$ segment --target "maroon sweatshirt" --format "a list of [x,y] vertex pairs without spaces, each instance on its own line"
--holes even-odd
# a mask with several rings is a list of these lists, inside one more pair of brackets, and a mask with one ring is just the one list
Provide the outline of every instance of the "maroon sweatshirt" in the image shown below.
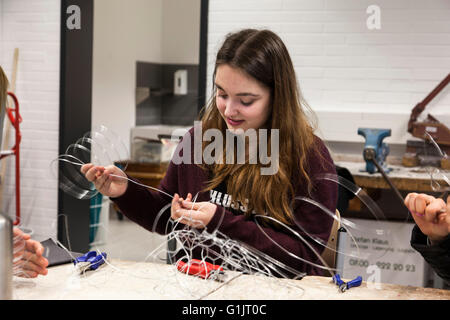
[[[158,189],[172,195],[178,193],[183,199],[190,193],[195,196],[199,192],[196,202],[209,201],[217,204],[217,210],[205,229],[211,232],[216,229],[230,238],[244,243],[264,253],[294,269],[312,275],[323,275],[322,270],[293,257],[282,250],[280,246],[289,252],[305,260],[321,265],[317,257],[303,241],[284,228],[275,228],[258,226],[252,218],[248,219],[242,214],[246,209],[245,204],[234,202],[226,192],[226,183],[224,182],[215,189],[208,192],[200,192],[206,185],[210,173],[204,170],[194,163],[194,132],[193,127],[185,137],[190,134],[191,146],[191,164],[174,164],[172,160]],[[158,216],[161,209],[171,202],[171,198],[165,194],[129,182],[126,192],[118,198],[111,198],[118,206],[123,214],[133,221],[150,231],[154,230],[162,235],[170,232],[167,227],[170,216],[170,207]],[[296,196],[302,196],[310,198],[322,204],[332,212],[336,210],[338,188],[336,184],[327,180],[313,178],[324,173],[336,174],[334,164],[324,143],[316,136],[315,149],[322,157],[312,152],[308,159],[308,172],[313,181],[314,188],[311,195],[308,195],[305,182],[293,177],[292,183],[296,189]],[[308,242],[320,255],[325,247],[317,243],[319,238],[326,243],[330,234],[333,220],[316,206],[304,201],[297,201],[293,204],[296,223],[302,227],[300,229],[297,225],[289,226],[304,237]],[[181,141],[176,151],[182,156],[183,152]],[[159,219],[154,227],[155,219]],[[310,236],[317,238],[314,241]],[[305,231],[311,236],[306,235]]]

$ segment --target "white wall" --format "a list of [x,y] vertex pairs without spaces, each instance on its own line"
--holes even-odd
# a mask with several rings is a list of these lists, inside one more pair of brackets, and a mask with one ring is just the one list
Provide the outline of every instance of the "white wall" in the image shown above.
[[[357,127],[392,128],[392,136],[384,141],[391,143],[404,143],[411,137],[407,132],[407,124],[412,108],[426,96],[450,71],[450,0],[314,0],[211,0],[209,6],[208,45],[208,64],[207,83],[209,92],[215,56],[227,33],[248,27],[268,28],[278,33],[287,46],[294,63],[301,90],[318,117],[321,136],[327,140],[337,141],[364,142],[363,138],[357,135]],[[430,103],[424,113],[430,112],[450,128],[450,85]],[[377,4],[381,10],[381,30],[371,30],[367,28],[366,21],[369,16],[366,12],[367,6]]]
[[162,39],[162,63],[187,64],[199,64],[200,28],[200,0],[163,0]]
[[[406,124],[412,107],[426,95],[450,70],[450,2],[446,0],[397,0],[393,1],[337,0],[245,0],[210,0],[208,47],[208,86],[210,85],[215,53],[227,32],[246,27],[267,27],[279,33],[290,50],[303,91],[308,101],[318,114],[322,132],[327,140],[363,141],[356,133],[357,126],[391,127],[394,135],[386,141],[404,143],[407,137]],[[0,0],[0,64],[11,77],[13,51],[17,46],[20,50],[19,68],[16,90],[20,103],[22,117],[21,170],[23,224],[32,228],[37,238],[56,237],[58,179],[50,173],[49,163],[58,156],[59,96],[60,0]],[[95,0],[94,22],[93,124],[103,124],[122,135],[129,144],[129,129],[135,125],[135,60],[162,62],[170,56],[163,53],[162,38],[164,9],[170,5],[159,0],[135,0],[135,6],[123,0]],[[15,192],[14,157],[1,161],[8,161],[8,174],[5,183],[3,211],[12,216],[15,212],[14,196]],[[428,110],[450,126],[450,87],[429,105]],[[381,30],[370,31],[365,28],[367,6],[375,3],[381,7]],[[178,52],[188,51],[184,46]]]
[[103,125],[120,135],[129,150],[130,129],[135,126],[136,109],[135,102],[136,78],[136,61],[143,61],[160,62],[162,58],[161,42],[162,28],[162,0],[94,0],[94,33],[93,56],[92,114],[92,126]]
[[[21,213],[24,226],[33,229],[34,237],[39,240],[57,236],[57,196],[58,192],[57,177],[50,172],[50,162],[58,156],[59,118],[60,12],[60,0],[0,0],[0,64],[11,79],[14,48],[19,48],[19,60],[16,87],[16,92],[20,105],[20,110],[23,120],[21,124],[22,140],[20,145],[21,159]],[[8,161],[2,210],[14,219],[15,213],[15,160],[13,155],[1,161]],[[14,129],[11,128],[11,147],[14,143]]]
[[130,129],[135,126],[136,118],[135,92],[136,88],[136,61],[159,63],[199,64],[200,0],[94,0],[94,36],[93,69],[92,126],[104,125],[121,136],[129,151],[130,137]]

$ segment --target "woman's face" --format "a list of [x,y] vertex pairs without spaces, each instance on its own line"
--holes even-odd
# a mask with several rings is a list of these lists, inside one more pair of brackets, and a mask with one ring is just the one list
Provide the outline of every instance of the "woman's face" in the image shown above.
[[227,65],[222,65],[217,68],[216,72],[215,83],[217,87],[216,104],[220,113],[227,125],[230,131],[234,131],[241,128],[245,131],[248,129],[258,129],[264,126],[270,114],[271,109],[270,102],[270,90],[253,78],[249,76],[239,69],[233,68]]

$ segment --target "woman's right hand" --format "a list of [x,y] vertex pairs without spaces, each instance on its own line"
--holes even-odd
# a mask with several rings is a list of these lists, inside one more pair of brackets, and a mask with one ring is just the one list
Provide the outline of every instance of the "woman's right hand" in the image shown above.
[[446,203],[441,199],[425,194],[409,193],[405,199],[405,204],[412,214],[412,216],[423,234],[427,235],[430,240],[436,242],[442,241],[447,236],[450,234],[450,195],[448,198]]
[[[115,198],[120,196],[124,194],[128,186],[128,182],[126,174],[122,170],[115,166],[111,165],[106,167],[100,166],[96,166],[91,163],[87,163],[81,167],[81,171],[85,176],[87,180],[94,183],[96,189],[102,194],[109,197]],[[116,176],[124,177],[125,178],[120,178]]]

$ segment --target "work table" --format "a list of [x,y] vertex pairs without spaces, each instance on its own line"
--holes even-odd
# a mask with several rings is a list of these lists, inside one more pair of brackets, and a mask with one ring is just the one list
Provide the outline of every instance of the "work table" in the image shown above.
[[[396,164],[388,164],[388,167],[392,169],[387,175],[395,186],[400,190],[412,192],[432,192],[430,170],[424,167],[406,167]],[[342,167],[347,168],[352,175],[355,181],[355,184],[363,188],[390,189],[389,185],[383,177],[381,173],[368,173],[361,170],[365,169],[366,163],[361,161],[345,161],[339,160],[334,162],[335,164]],[[436,180],[443,186],[447,186],[446,182],[440,178]],[[440,171],[449,175],[449,172],[443,169],[439,169]]]
[[210,300],[304,300],[335,300],[339,299],[348,300],[407,300],[414,299],[427,300],[431,299],[442,300],[450,300],[450,291],[444,290],[388,284],[377,284],[363,282],[360,287],[352,288],[343,293],[338,292],[337,286],[332,282],[330,277],[307,276],[300,280],[279,279],[271,277],[248,275],[227,271],[230,280],[223,283],[215,281],[202,279],[180,273],[175,266],[157,263],[124,261],[112,259],[95,271],[89,271],[81,275],[75,271],[73,264],[67,264],[49,268],[48,275],[32,279],[14,278],[13,285],[13,299],[26,300],[59,300],[93,300],[97,299],[114,300],[140,300],[144,299],[155,300],[191,300],[195,299]]

